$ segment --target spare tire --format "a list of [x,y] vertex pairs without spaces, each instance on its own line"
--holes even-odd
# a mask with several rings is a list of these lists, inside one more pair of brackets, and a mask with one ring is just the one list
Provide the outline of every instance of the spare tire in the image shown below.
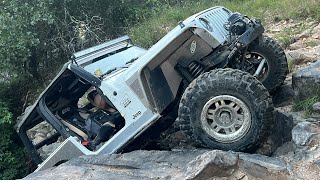
[[208,72],[201,75],[189,84],[182,97],[179,108],[179,119],[181,123],[181,129],[186,135],[189,141],[197,146],[215,149],[239,151],[252,152],[256,150],[269,134],[273,123],[273,105],[269,94],[266,88],[258,80],[248,73],[233,69],[219,69]]

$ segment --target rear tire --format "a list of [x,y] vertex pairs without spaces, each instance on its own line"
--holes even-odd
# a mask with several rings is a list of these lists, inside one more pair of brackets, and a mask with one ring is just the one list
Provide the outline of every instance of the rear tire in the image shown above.
[[253,75],[259,64],[262,58],[266,58],[266,62],[263,68],[263,72],[258,75],[257,79],[262,82],[269,92],[274,92],[278,87],[282,85],[285,79],[288,72],[288,66],[286,56],[281,46],[275,41],[271,38],[263,35],[262,40],[259,44],[256,44],[249,46],[247,53],[244,59],[247,63],[254,63],[253,61],[257,62],[255,66],[254,72],[249,72]]
[[252,152],[256,150],[269,134],[273,121],[273,105],[269,94],[265,87],[255,78],[248,73],[232,69],[220,69],[207,72],[201,75],[190,84],[185,91],[180,102],[179,111],[179,119],[181,123],[180,127],[187,137],[189,141],[197,146],[217,149],[239,151]]

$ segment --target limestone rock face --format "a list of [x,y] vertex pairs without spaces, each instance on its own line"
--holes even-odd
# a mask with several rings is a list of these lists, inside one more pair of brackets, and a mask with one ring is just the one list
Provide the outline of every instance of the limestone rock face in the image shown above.
[[253,155],[241,153],[227,152],[216,150],[211,151],[207,150],[190,150],[188,151],[137,151],[120,155],[88,156],[84,156],[70,161],[55,168],[31,174],[25,178],[30,180],[43,179],[128,179],[174,179],[178,180],[185,179],[241,179],[246,178],[253,179],[257,178],[266,179],[271,179],[279,177],[283,179],[289,178],[290,174],[287,170],[287,166],[284,160],[275,158],[271,158],[261,155]]
[[309,97],[311,97],[315,95],[320,88],[320,61],[318,61],[300,70],[293,74],[292,79],[292,85],[294,92],[295,98],[298,100],[303,100]]
[[[181,180],[186,179],[219,179],[223,180],[232,179],[264,179],[268,180],[285,179],[316,179],[320,173],[320,125],[316,123],[303,122],[297,124],[292,131],[292,142],[284,143],[284,147],[290,148],[290,152],[286,154],[282,154],[277,157],[272,157],[256,154],[249,154],[237,152],[214,150],[199,149],[189,150],[161,151],[150,151],[140,150],[122,154],[103,155],[95,156],[84,156],[73,159],[57,167],[30,174],[24,179],[31,180],[39,180],[46,179],[50,180],[67,179],[88,179],[92,180],[99,179],[165,179]],[[278,114],[278,119],[285,118]]]
[[315,143],[320,144],[320,126],[316,124],[308,122],[302,122],[293,128],[292,133],[292,139],[296,145],[301,146],[308,146],[312,144],[310,143]]

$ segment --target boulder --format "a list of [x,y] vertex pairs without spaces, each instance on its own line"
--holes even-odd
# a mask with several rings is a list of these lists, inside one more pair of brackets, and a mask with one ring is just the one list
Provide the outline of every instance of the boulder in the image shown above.
[[295,126],[292,132],[292,136],[294,144],[294,155],[289,159],[297,165],[290,166],[300,180],[301,179],[319,179],[320,169],[319,158],[320,160],[320,124],[318,123],[302,122]]
[[297,100],[304,100],[309,97],[312,97],[318,93],[319,93],[320,87],[320,61],[318,61],[300,70],[293,74],[292,79],[292,85],[294,92],[294,98]]
[[315,179],[320,172],[319,163],[319,155],[313,154],[314,159],[297,160],[289,157],[270,157],[262,155],[233,152],[228,152],[217,150],[201,150],[174,151],[143,151],[141,150],[123,154],[104,155],[94,156],[84,156],[73,159],[57,167],[38,172],[33,173],[24,178],[27,180],[39,180],[45,179],[49,180],[64,179],[129,179],[133,180],[148,179],[170,179],[174,180],[193,179],[219,179],[223,180],[232,179],[264,179],[268,180],[283,179]]
[[267,180],[282,179],[289,179],[290,177],[290,173],[287,169],[287,162],[279,158],[276,158],[265,156],[254,154],[253,155],[247,154],[240,154],[239,159],[239,169],[248,176],[249,179],[263,179]]
[[292,139],[294,143],[298,146],[310,146],[312,142],[313,143],[317,143],[320,144],[320,126],[316,124],[308,122],[301,122],[293,128],[292,133]]
[[294,64],[300,64],[304,62],[308,62],[314,60],[317,56],[317,54],[312,52],[312,49],[298,47],[302,49],[291,50],[287,51],[287,57],[292,60]]
[[315,116],[316,114],[314,113],[309,116],[311,117],[306,117],[305,113],[304,111],[300,111],[292,112],[294,111],[289,111],[284,113],[287,114],[293,117],[293,124],[296,125],[301,122],[306,122],[304,121],[312,122],[316,122],[318,121],[316,117]]
[[48,145],[46,145],[41,148],[40,148],[39,152],[41,157],[44,159],[48,158],[50,154],[52,154],[61,144],[62,143],[56,142]]
[[293,119],[294,118],[290,115],[284,113],[278,112],[280,111],[275,111],[275,122],[271,136],[275,144],[275,148],[276,148],[287,142],[292,140],[291,132],[294,126]]
[[[103,155],[91,156],[82,156],[71,160],[57,167],[38,172],[32,173],[23,179],[31,180],[46,179],[51,180],[62,179],[142,179],[171,179],[175,180],[186,179],[262,179],[270,180],[279,179],[316,179],[320,173],[320,123],[301,122],[292,129],[292,141],[286,142],[291,139],[291,135],[285,135],[291,130],[292,124],[292,117],[282,113],[277,112],[275,116],[277,121],[283,123],[276,123],[275,127],[280,129],[271,136],[278,137],[279,141],[274,141],[274,144],[279,144],[286,143],[278,149],[279,157],[270,157],[258,154],[251,154],[228,151],[200,149],[186,150],[160,151],[152,151],[140,150],[122,154]],[[291,149],[292,153],[288,153]]]
[[[295,50],[305,48],[307,47],[307,45],[301,41],[298,41],[289,45],[288,49],[293,50]],[[297,51],[288,51],[291,53],[287,53],[291,58],[289,59],[293,59],[295,64],[299,63],[299,61],[294,61],[296,60],[295,57],[299,57],[298,58],[297,60],[302,60],[304,59],[300,59],[299,56],[302,56],[300,55],[302,54]]]
[[320,113],[320,102],[318,102],[314,104],[313,105],[312,107],[314,112],[319,113]]
[[294,125],[293,122],[293,117],[290,115],[277,111],[275,111],[275,116],[274,125],[272,129],[271,135],[270,135],[265,143],[263,143],[262,147],[258,149],[256,153],[266,155],[270,155],[274,153],[278,147],[285,143],[289,141],[291,141],[291,131]]
[[294,92],[292,88],[291,81],[290,79],[290,85],[289,83],[281,86],[277,89],[277,91],[272,94],[272,100],[275,107],[280,107],[284,106],[289,105],[292,103],[294,95]]
[[42,171],[31,174],[24,179],[36,180],[45,179],[51,180],[62,179],[149,179],[174,179],[178,180],[183,179],[272,179],[289,179],[290,173],[287,169],[287,165],[285,161],[281,159],[268,157],[266,156],[232,152],[226,152],[218,150],[199,150],[177,151],[140,151],[142,150],[124,154],[93,156],[84,156],[74,159],[55,168]]

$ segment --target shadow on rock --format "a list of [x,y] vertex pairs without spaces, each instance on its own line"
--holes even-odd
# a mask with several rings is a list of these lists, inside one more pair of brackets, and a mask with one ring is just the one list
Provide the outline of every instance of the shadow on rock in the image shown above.
[[271,135],[270,135],[265,143],[263,143],[262,147],[258,149],[256,153],[266,155],[271,155],[276,151],[278,147],[282,146],[285,143],[291,141],[292,137],[291,132],[294,126],[293,121],[293,117],[290,115],[288,115],[278,111],[275,111],[274,127],[272,129]]

